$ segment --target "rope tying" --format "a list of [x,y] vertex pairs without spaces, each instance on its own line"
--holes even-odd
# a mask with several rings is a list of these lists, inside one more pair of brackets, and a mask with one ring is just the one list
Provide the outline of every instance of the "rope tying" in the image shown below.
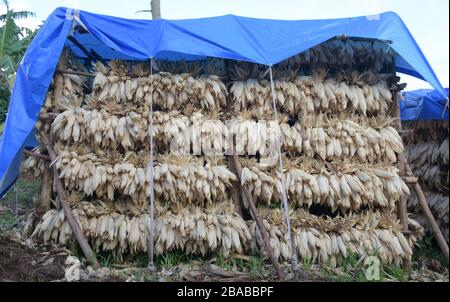
[[[150,234],[148,250],[148,259],[149,257],[148,267],[151,271],[155,271],[154,258],[154,199],[154,173],[153,168],[154,164],[153,151],[153,100],[151,100],[150,107],[150,126],[149,124],[150,132],[149,131],[150,139],[150,160],[148,166],[148,171],[150,178]],[[152,75],[154,62],[152,57],[151,59],[150,70],[151,77]]]
[[[275,140],[279,159],[279,167],[281,180],[282,192],[282,198],[284,210],[285,220],[286,218],[287,229],[289,236],[290,240],[288,240],[289,246],[291,253],[291,266],[295,275],[298,271],[298,260],[295,243],[294,239],[292,235],[289,214],[288,199],[287,197],[285,180],[283,170],[284,170],[281,149],[281,144],[282,134],[281,130],[277,140]],[[279,125],[278,114],[276,105],[275,90],[272,71],[272,67],[270,64],[269,68],[270,82],[271,88],[272,102],[276,124]]]

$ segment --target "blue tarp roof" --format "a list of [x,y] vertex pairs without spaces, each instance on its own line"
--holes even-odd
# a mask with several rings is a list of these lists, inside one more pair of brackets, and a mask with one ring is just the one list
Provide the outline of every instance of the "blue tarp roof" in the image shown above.
[[403,94],[404,99],[400,103],[401,119],[405,121],[418,120],[449,120],[449,108],[446,106],[448,97],[448,88],[445,88],[447,98],[443,97],[438,91],[431,89],[423,89],[405,92]]
[[[292,21],[259,19],[228,15],[216,17],[186,20],[131,20],[64,8],[57,8],[48,18],[30,45],[18,69],[3,135],[0,141],[0,179],[4,185],[0,190],[0,197],[6,185],[16,178],[18,167],[11,168],[11,164],[21,151],[36,122],[63,47],[67,45],[75,48],[73,42],[68,42],[67,37],[71,34],[90,51],[92,50],[103,58],[125,58],[146,60],[150,58],[169,58],[190,59],[204,56],[240,60],[268,65],[275,64],[332,38],[343,35],[353,37],[391,41],[391,46],[397,53],[397,71],[421,78],[431,84],[434,88],[443,93],[443,88],[416,42],[398,15],[389,12],[374,16],[321,20],[296,20]],[[82,36],[71,31],[74,21],[78,24],[86,28],[89,33]]]

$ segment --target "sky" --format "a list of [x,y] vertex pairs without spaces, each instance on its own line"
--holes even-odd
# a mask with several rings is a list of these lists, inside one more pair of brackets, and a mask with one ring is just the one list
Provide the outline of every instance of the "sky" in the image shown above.
[[[385,11],[394,11],[402,18],[421,48],[444,87],[449,87],[449,0],[443,0],[316,0],[192,0],[161,0],[161,16],[166,19],[182,19],[208,17],[229,14],[260,18],[282,19],[286,20],[336,18],[376,14]],[[136,13],[136,11],[150,8],[150,0],[43,0],[10,0],[10,6],[16,10],[29,10],[35,12],[37,16],[20,22],[21,26],[34,28],[44,21],[54,9],[61,6],[74,8],[109,15],[131,18],[151,19],[151,13]],[[402,82],[408,83],[407,90],[431,87],[426,82],[401,74]],[[4,11],[4,7],[0,5],[0,14]]]

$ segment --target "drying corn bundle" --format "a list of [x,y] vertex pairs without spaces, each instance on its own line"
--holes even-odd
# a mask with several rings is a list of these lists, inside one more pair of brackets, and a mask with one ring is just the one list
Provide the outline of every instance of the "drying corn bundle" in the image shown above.
[[[284,112],[294,115],[298,115],[320,111],[331,111],[338,112],[342,111],[357,112],[363,115],[369,114],[385,113],[392,101],[392,95],[384,80],[375,79],[372,73],[368,72],[363,74],[355,74],[349,83],[343,80],[339,81],[332,79],[323,80],[323,76],[299,76],[292,81],[284,80],[274,80],[276,103],[282,108]],[[268,112],[272,111],[272,99],[270,86],[270,82],[266,80],[249,79],[245,81],[237,81],[232,84],[230,92],[234,100],[234,107],[236,111],[244,109],[250,110],[254,110],[259,113]]]
[[[60,141],[71,143],[78,143],[98,145],[103,147],[116,148],[120,146],[127,150],[148,148],[150,137],[150,114],[149,107],[145,105],[124,110],[118,109],[116,105],[104,105],[101,109],[73,108],[67,110],[58,115],[52,123],[52,131]],[[194,150],[214,148],[220,151],[224,148],[225,143],[224,139],[228,134],[224,123],[217,116],[197,111],[189,116],[175,110],[169,112],[157,111],[153,113],[153,135],[156,142],[165,144],[161,151],[168,150],[171,143],[180,148],[189,148],[191,143]]]
[[[127,196],[132,197],[133,202],[145,203],[149,201],[150,191],[150,172],[147,167],[150,155],[146,152],[121,154],[117,152],[104,152],[100,150],[93,152],[87,148],[70,148],[60,145],[54,146],[59,157],[53,162],[60,172],[60,177],[68,189],[81,191],[87,196],[92,196],[94,192],[99,198],[104,196],[110,200],[115,200],[115,191],[121,196]],[[222,158],[197,158],[192,156],[160,155],[155,158],[154,169],[154,188],[156,197],[166,201],[175,203],[180,202],[189,204],[194,203],[200,204],[211,203],[215,200],[225,200],[227,196],[227,189],[236,178],[222,162]]]
[[[419,177],[419,181],[424,189],[427,202],[446,240],[449,241],[449,199],[448,195],[449,181],[449,142],[448,121],[410,121],[403,123],[404,128],[414,131],[406,137],[406,155],[414,174]],[[421,213],[420,207],[417,200],[417,196],[413,194],[408,198],[408,206],[414,213],[414,217],[426,228],[427,232],[431,232],[429,225]]]
[[419,142],[415,144],[408,145],[406,149],[406,155],[411,163],[411,167],[416,175],[419,175],[421,181],[427,188],[442,192],[448,188],[449,182],[449,175],[448,171],[449,161],[449,141],[447,137],[444,141],[437,141]]
[[[441,193],[433,191],[425,191],[424,194],[427,201],[429,207],[433,215],[436,220],[443,235],[447,242],[449,241],[449,197],[448,193]],[[433,233],[426,218],[421,214],[420,207],[418,200],[416,195],[412,194],[408,199],[408,208],[414,212],[413,217],[424,227],[429,234]]]
[[274,120],[263,121],[248,119],[249,113],[243,114],[241,113],[231,128],[231,132],[239,138],[236,143],[236,151],[240,154],[247,153],[253,155],[258,151],[261,156],[266,157],[270,155],[277,138],[281,134],[283,148],[288,151],[304,154],[310,157],[319,157],[323,160],[342,160],[343,158],[356,157],[362,162],[374,162],[382,160],[397,161],[396,154],[404,151],[401,139],[396,130],[391,126],[392,120],[385,117],[369,118],[357,116],[348,117],[342,114],[332,117],[321,114],[317,115],[309,114],[296,121],[291,121],[287,115],[282,116],[278,128]]
[[394,64],[393,58],[395,57],[395,52],[387,43],[380,41],[368,41],[348,39],[335,39],[323,43],[307,50],[281,63],[279,67],[298,68],[310,68],[314,69],[323,68],[333,70],[367,70],[379,74],[391,70]]
[[[273,66],[273,72],[276,78],[294,78],[299,72],[304,71],[305,74],[313,73],[318,70],[326,70],[332,73],[340,73],[345,77],[349,77],[352,71],[357,71],[361,73],[369,71],[378,76],[387,73],[391,73],[395,64],[393,60],[395,56],[395,52],[387,43],[379,41],[357,41],[350,39],[335,39],[320,44]],[[266,77],[267,66],[253,64],[245,62],[236,61],[231,63],[227,71],[232,79],[239,80],[251,78],[258,79],[262,79]]]
[[211,75],[198,78],[194,78],[189,74],[173,74],[166,72],[160,72],[156,74],[150,74],[150,69],[143,64],[135,64],[130,72],[125,64],[118,61],[110,61],[107,67],[98,61],[96,64],[96,73],[93,84],[93,97],[100,101],[109,100],[113,100],[119,103],[126,102],[153,104],[165,110],[169,110],[176,109],[188,104],[199,104],[203,109],[214,110],[226,105],[226,99],[227,91],[225,86],[217,76]]
[[[403,260],[412,256],[412,250],[417,240],[421,235],[422,229],[414,220],[409,219],[410,229],[414,232],[407,237],[401,233],[401,226],[393,214],[384,214],[380,212],[364,212],[357,214],[351,214],[344,217],[321,217],[313,215],[303,210],[291,210],[290,215],[298,253],[303,259],[335,266],[339,264],[351,254],[355,254],[359,257],[376,253],[382,262],[389,263],[401,264]],[[282,209],[259,209],[264,224],[270,236],[270,242],[276,256],[286,259],[290,259],[290,252],[288,246],[288,234],[284,223]],[[249,226],[253,236],[252,248],[255,249],[261,238],[256,230],[256,225],[253,221]]]
[[[45,161],[36,157],[27,155],[25,160],[23,161],[22,161],[20,169],[21,171],[25,171],[27,172],[35,178],[40,178],[44,170],[46,163]],[[42,147],[36,147],[32,149],[32,152],[39,154],[43,154],[43,152]]]
[[[157,254],[173,250],[181,249],[190,254],[199,253],[203,255],[219,250],[225,257],[231,253],[241,253],[248,248],[251,237],[250,232],[244,220],[234,212],[233,205],[225,202],[212,205],[205,208],[194,206],[179,206],[171,207],[156,205],[155,215],[156,239],[155,250]],[[148,243],[148,229],[151,221],[147,212],[141,208],[137,208],[118,202],[113,204],[96,200],[97,201],[77,202],[73,211],[74,215],[86,237],[93,242],[94,248],[112,252],[119,257],[125,252],[137,253],[147,251]],[[66,244],[71,240],[72,232],[62,210],[53,209],[47,212],[37,226],[32,236],[40,238],[45,242],[52,240],[62,245]]]
[[[299,158],[293,161],[286,159],[284,176],[290,204],[309,207],[313,204],[327,205],[333,212],[339,209],[345,212],[349,210],[356,211],[363,207],[378,207],[394,210],[396,201],[403,195],[409,194],[409,188],[398,175],[396,167],[385,165],[370,165],[356,164],[347,162],[329,163],[324,167],[322,163],[305,158]],[[270,161],[263,163],[258,163],[254,160],[243,161],[242,180],[259,202],[268,205],[281,199],[282,189],[277,162]]]

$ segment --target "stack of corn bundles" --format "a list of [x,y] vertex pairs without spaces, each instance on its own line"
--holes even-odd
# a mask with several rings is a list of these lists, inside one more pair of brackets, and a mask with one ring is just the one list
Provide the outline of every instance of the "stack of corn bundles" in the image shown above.
[[[411,257],[413,246],[421,234],[421,228],[413,220],[409,220],[413,233],[402,235],[395,212],[397,199],[409,193],[409,189],[399,176],[395,165],[398,154],[404,151],[402,141],[393,126],[389,113],[393,103],[392,80],[393,53],[382,42],[359,42],[338,39],[315,47],[274,67],[275,97],[280,117],[278,122],[274,120],[271,91],[265,67],[243,62],[180,64],[161,62],[160,71],[151,73],[147,64],[113,61],[105,65],[99,62],[95,64],[95,78],[84,86],[91,87],[79,103],[73,103],[62,110],[47,105],[46,110],[58,114],[50,124],[40,121],[38,125],[53,137],[57,160],[52,163],[58,170],[60,179],[71,195],[70,203],[85,235],[96,249],[112,251],[116,255],[146,251],[148,242],[150,181],[148,166],[150,136],[155,140],[154,183],[156,210],[156,253],[177,249],[204,255],[216,251],[224,255],[263,250],[260,236],[253,221],[245,221],[236,213],[231,192],[232,185],[238,178],[230,169],[223,153],[230,150],[230,137],[236,139],[236,149],[243,167],[242,182],[252,193],[270,236],[270,243],[277,257],[288,260],[290,256],[285,220],[280,209],[283,188],[276,158],[282,156],[285,165],[284,174],[298,256],[304,259],[336,265],[351,254],[379,254],[381,261],[399,263]],[[48,210],[32,234],[43,240],[66,244],[73,236],[61,209],[56,208]],[[23,164],[37,176],[43,165],[40,160],[29,158]],[[274,148],[278,139],[282,139],[282,155]],[[149,128],[151,106],[153,106],[153,129]]]
[[[107,67],[98,61],[95,65],[95,77],[92,82],[92,92],[84,97],[82,102],[69,106],[62,111],[53,110],[57,115],[49,128],[45,128],[54,139],[54,149],[58,156],[52,164],[58,169],[60,178],[64,186],[71,194],[70,204],[83,232],[95,249],[111,251],[120,258],[123,253],[134,253],[146,251],[148,245],[149,223],[148,206],[150,197],[149,150],[150,134],[155,137],[154,186],[156,205],[156,250],[158,254],[180,248],[187,253],[205,254],[217,251],[226,256],[232,253],[244,253],[248,248],[252,236],[244,220],[236,213],[228,190],[237,178],[228,168],[222,156],[200,156],[169,153],[172,141],[181,146],[190,143],[181,134],[189,131],[205,140],[193,140],[193,149],[199,149],[200,154],[211,145],[222,144],[219,123],[220,108],[226,105],[227,89],[218,77],[213,75],[193,77],[189,74],[173,74],[166,72],[152,74],[145,64],[128,65],[117,61],[110,61]],[[57,208],[48,211],[36,227],[33,235],[45,241],[51,240],[63,245],[72,239],[72,232],[62,210]],[[23,165],[38,175],[43,162],[30,156]],[[155,112],[153,116],[154,132],[150,132],[150,108],[153,104]]]
[[[396,204],[400,197],[409,194],[409,189],[398,174],[396,163],[398,154],[404,152],[402,140],[394,127],[393,120],[390,116],[396,91],[389,90],[396,84],[393,74],[389,74],[393,66],[393,56],[382,43],[354,42],[347,40],[336,40],[321,45],[276,66],[274,70],[275,101],[280,112],[279,128],[272,132],[272,127],[266,127],[266,131],[245,131],[252,124],[259,124],[261,120],[274,116],[270,83],[261,69],[239,63],[234,66],[233,81],[230,85],[230,96],[233,100],[232,107],[244,130],[238,131],[247,143],[252,141],[253,151],[270,142],[268,132],[281,136],[286,189],[291,210],[291,219],[298,255],[304,259],[337,265],[352,252],[360,256],[376,253],[382,261],[399,264],[412,256],[413,247],[422,234],[421,226],[412,220],[408,222],[413,233],[406,235],[402,234],[396,211]],[[249,188],[258,205],[276,255],[284,259],[289,259],[289,234],[280,207],[283,187],[277,161],[272,158],[270,153],[259,152],[258,156],[242,159],[242,182]],[[253,222],[249,224],[253,235],[252,250],[261,246],[261,239]],[[247,145],[243,144],[242,150],[246,151]]]
[[[449,170],[449,138],[448,121],[410,121],[401,123],[405,129],[413,130],[413,133],[406,136],[406,156],[415,175],[419,177],[419,181],[424,191],[427,202],[447,242],[449,241]],[[414,214],[414,218],[418,220],[425,228],[428,233],[431,233],[431,229],[426,219],[421,213],[416,194],[411,194],[408,200],[408,207]]]

